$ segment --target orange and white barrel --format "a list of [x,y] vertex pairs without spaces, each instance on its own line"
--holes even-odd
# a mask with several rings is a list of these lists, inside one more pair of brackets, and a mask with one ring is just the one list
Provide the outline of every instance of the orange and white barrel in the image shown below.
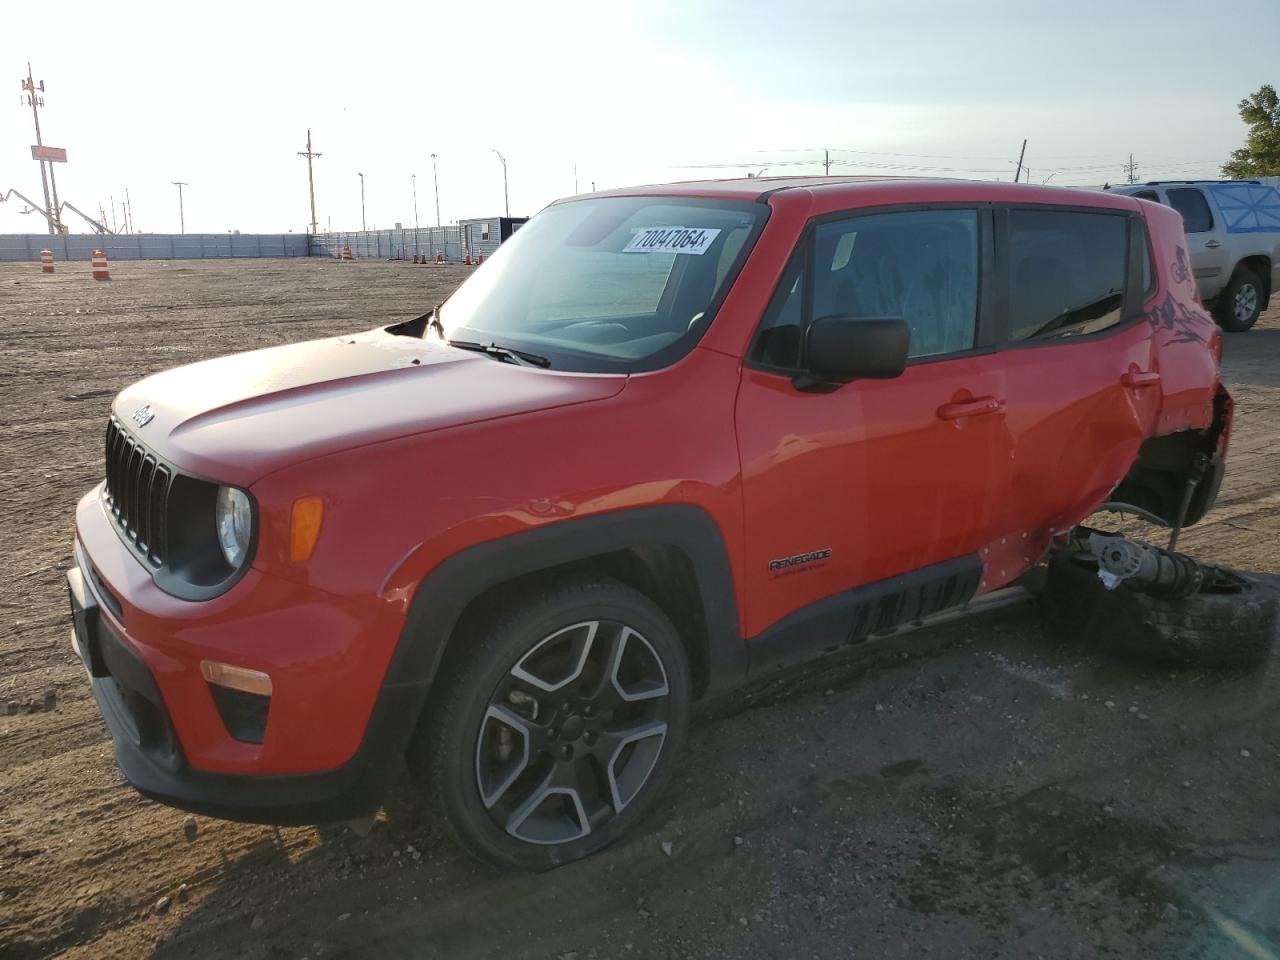
[[40,257],[42,268],[42,273],[47,274],[52,274],[55,272],[53,254],[51,250],[46,249],[41,251]]
[[348,245],[344,245],[342,256],[342,260],[348,260],[348,261],[353,259],[350,246]]
[[98,250],[94,250],[91,257],[92,273],[93,280],[111,280],[110,275],[107,257],[104,251]]
[[444,260],[443,253],[437,250],[435,261],[438,264],[443,264]]

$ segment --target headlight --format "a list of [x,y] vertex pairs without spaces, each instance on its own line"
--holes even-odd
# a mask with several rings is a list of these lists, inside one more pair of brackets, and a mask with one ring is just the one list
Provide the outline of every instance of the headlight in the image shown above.
[[227,562],[233,570],[238,569],[246,557],[252,533],[252,513],[249,498],[242,490],[222,485],[216,493],[215,523],[219,544]]

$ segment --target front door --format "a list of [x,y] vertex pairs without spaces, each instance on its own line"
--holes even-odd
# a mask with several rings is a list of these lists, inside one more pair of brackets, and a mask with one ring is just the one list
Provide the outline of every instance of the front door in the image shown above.
[[[1004,383],[999,361],[990,349],[983,296],[990,257],[988,210],[950,208],[886,212],[827,219],[810,227],[763,319],[745,369],[736,412],[746,518],[745,626],[748,637],[757,637],[816,610],[836,642],[848,638],[839,597],[859,587],[974,555],[993,533],[994,510],[1004,485],[1009,442],[1004,420]],[[823,392],[797,380],[805,329],[814,318],[833,315],[906,318],[911,329],[911,359],[904,374],[893,380],[858,380]]]

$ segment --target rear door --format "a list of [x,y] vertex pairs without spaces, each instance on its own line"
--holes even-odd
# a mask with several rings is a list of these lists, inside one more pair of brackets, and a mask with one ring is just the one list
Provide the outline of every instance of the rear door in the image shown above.
[[[1000,364],[992,348],[985,292],[990,261],[990,209],[936,207],[826,218],[809,229],[766,313],[743,374],[736,413],[746,517],[747,581],[744,588],[747,634],[753,637],[788,615],[804,615],[804,608],[868,583],[909,574],[956,558],[973,557],[990,535],[1008,460]],[[815,316],[903,317],[911,326],[911,359],[903,376],[890,380],[861,380],[817,391],[796,383],[806,328]],[[905,577],[896,589],[902,597],[923,587],[936,597],[945,595],[948,571],[942,570],[935,590],[927,574]],[[850,628],[838,608],[822,621],[838,638]],[[825,640],[808,628],[805,640]]]
[[[1186,235],[1191,269],[1204,299],[1210,299],[1216,296],[1230,279],[1231,255],[1227,242],[1225,225],[1215,213],[1214,208],[1203,190],[1197,187],[1166,187],[1166,194],[1169,204],[1182,215]],[[1175,266],[1174,270],[1181,270],[1182,266]]]
[[1154,362],[1151,326],[1142,314],[1150,274],[1144,223],[1139,216],[1116,210],[1030,206],[997,210],[997,240],[1004,299],[1004,363],[1007,397],[1006,420],[1012,445],[1009,492],[1000,509],[1001,536],[991,544],[992,580],[1008,582],[1034,558],[1053,534],[1068,529],[1105,498],[1127,472],[1161,408],[1160,373]]

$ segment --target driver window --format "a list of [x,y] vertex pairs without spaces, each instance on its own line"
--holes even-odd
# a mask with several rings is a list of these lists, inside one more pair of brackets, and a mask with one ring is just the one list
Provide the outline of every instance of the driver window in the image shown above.
[[978,222],[975,210],[936,210],[871,215],[820,224],[815,233],[813,305],[812,316],[901,317],[911,328],[910,357],[917,358],[957,352],[973,348],[976,333],[978,274]]
[[[921,358],[964,351],[974,347],[977,322],[978,263],[978,215],[976,210],[935,210],[866,215],[821,223],[812,231],[813,266],[807,276],[799,250],[793,258],[762,321],[752,357],[764,366],[787,370],[798,369],[804,329],[813,318],[834,315],[871,318],[902,317],[911,328],[910,357]],[[806,281],[812,293],[812,305],[802,310]]]

